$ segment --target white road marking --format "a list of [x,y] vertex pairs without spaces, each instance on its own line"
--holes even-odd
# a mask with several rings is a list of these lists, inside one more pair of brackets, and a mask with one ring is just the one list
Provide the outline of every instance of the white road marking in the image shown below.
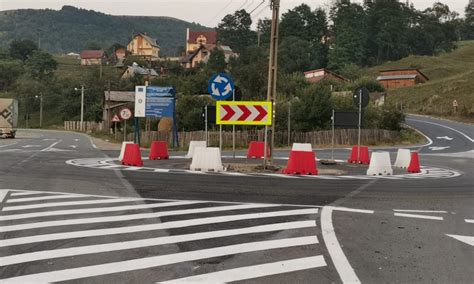
[[373,210],[357,209],[344,207],[334,207],[333,205],[332,210],[337,211],[353,212],[356,213],[375,214]]
[[70,148],[76,149],[77,147],[77,145],[69,145]]
[[43,141],[55,141],[58,139],[46,138],[48,139],[43,139]]
[[[53,147],[61,142],[62,142],[62,140],[58,140],[60,141],[55,142],[46,148],[42,149],[41,152],[43,152],[51,150]],[[57,139],[52,139],[55,140]]]
[[399,213],[394,213],[394,215],[399,217],[416,218],[422,219],[435,220],[443,220],[443,217],[434,216],[422,215],[415,214]]
[[442,139],[450,141],[454,139],[452,138],[447,136],[443,136],[441,137],[437,137],[437,139]]
[[1,204],[8,193],[8,190],[0,190],[0,202]]
[[15,206],[10,206],[4,207],[4,211],[14,211],[31,209],[46,208],[56,207],[69,206],[85,205],[100,204],[107,204],[114,203],[131,202],[140,201],[143,199],[135,198],[126,198],[122,199],[107,199],[93,200],[77,201],[59,202],[55,202],[35,204]]
[[[316,225],[315,221],[302,221],[298,222],[289,222],[241,228],[237,229],[222,230],[196,233],[181,235],[176,235],[136,240],[85,246],[40,251],[0,257],[0,265],[3,266],[27,262],[34,261],[72,256],[91,254],[113,251],[117,251],[131,249],[162,245],[201,240],[240,235],[296,229],[315,227]],[[319,243],[315,235],[316,243]]]
[[35,243],[48,241],[69,239],[120,234],[142,232],[148,231],[169,229],[211,224],[225,223],[229,222],[245,220],[290,216],[307,215],[318,214],[318,209],[297,209],[295,210],[289,210],[258,213],[251,213],[226,216],[210,217],[169,222],[154,224],[121,227],[117,228],[99,229],[48,234],[16,238],[4,239],[0,243],[0,247],[5,247],[17,245]]
[[26,146],[22,146],[22,148],[28,148],[41,147],[41,145],[24,145]]
[[[13,203],[26,202],[35,201],[46,200],[57,199],[76,198],[85,198],[84,196],[71,194],[72,195],[62,195],[42,196],[38,197],[22,198],[13,198],[15,199],[9,198],[7,202],[8,203]],[[18,193],[17,195],[14,196],[18,196]],[[38,193],[33,193],[36,194]]]
[[335,231],[332,222],[332,211],[335,209],[331,206],[323,206],[321,213],[321,232],[330,256],[339,275],[343,283],[361,283],[343,252],[335,234]]
[[470,138],[469,136],[462,132],[458,130],[445,125],[440,124],[432,122],[423,121],[414,119],[406,119],[409,120],[416,121],[418,122],[430,124],[439,126],[445,128],[449,129],[456,132],[460,134],[469,140],[469,141],[474,142],[474,139]]
[[0,145],[0,148],[11,146],[17,144],[18,144],[18,142],[14,142],[9,144],[4,145]]
[[267,250],[317,244],[317,239],[313,236],[308,237],[303,237],[282,239],[247,243],[185,252],[143,258],[90,266],[73,268],[56,271],[46,272],[27,275],[4,279],[5,281],[28,282],[54,282],[71,280],[83,278],[137,270],[173,264],[183,262],[194,261],[209,258]]
[[434,147],[429,147],[430,150],[434,151],[438,151],[450,148],[450,146],[440,147],[436,147],[432,146]]
[[393,209],[393,211],[398,212],[416,213],[444,213],[442,214],[448,213],[447,211],[435,210],[417,210],[399,209]]
[[470,236],[455,235],[449,234],[445,234],[448,236],[453,238],[457,240],[465,243],[471,246],[474,246],[474,237]]
[[23,192],[13,192],[9,195],[12,196],[19,196],[30,195],[34,195],[41,194],[41,192],[34,192],[27,191]]
[[249,266],[215,272],[167,281],[159,282],[163,284],[196,283],[226,283],[251,279],[255,278],[268,276],[316,268],[326,266],[326,263],[323,256],[319,255],[319,256],[308,257],[288,260],[271,263]]
[[73,140],[76,142],[80,141],[80,139],[77,139],[77,138]]
[[[146,213],[125,215],[104,217],[98,217],[79,219],[49,221],[16,225],[0,227],[0,232],[6,228],[14,227],[18,230],[47,227],[52,226],[62,226],[84,224],[127,221],[133,220],[144,219],[158,218],[166,216],[182,215],[202,213],[217,212],[248,209],[261,208],[275,207],[279,205],[239,205],[235,206],[222,206],[193,209],[189,209],[175,210],[151,213]],[[16,215],[6,215],[4,216],[0,216],[0,220],[15,220],[15,218],[9,218]],[[49,211],[44,213],[50,213]]]
[[465,222],[468,223],[474,223],[474,219],[465,219]]

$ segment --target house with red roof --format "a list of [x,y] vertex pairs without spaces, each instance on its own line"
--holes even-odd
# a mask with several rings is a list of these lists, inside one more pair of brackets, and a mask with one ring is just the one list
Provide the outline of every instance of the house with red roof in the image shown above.
[[80,53],[81,65],[101,65],[105,60],[105,54],[103,50],[84,50]]

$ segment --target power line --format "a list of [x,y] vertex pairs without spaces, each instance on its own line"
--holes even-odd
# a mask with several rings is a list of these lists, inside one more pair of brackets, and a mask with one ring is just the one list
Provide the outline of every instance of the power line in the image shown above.
[[213,17],[212,18],[206,25],[208,25],[213,21],[225,10],[232,4],[233,0],[230,0],[227,5],[223,6],[225,7],[223,8]]
[[265,3],[265,0],[261,0],[263,1],[258,5],[250,12],[248,13],[251,14],[262,5]]
[[236,10],[241,10],[247,3],[249,0],[245,0],[244,3]]
[[260,9],[255,15],[251,15],[255,18],[257,17],[261,14],[262,14],[263,11],[271,5],[268,4],[264,6],[263,5],[262,9]]

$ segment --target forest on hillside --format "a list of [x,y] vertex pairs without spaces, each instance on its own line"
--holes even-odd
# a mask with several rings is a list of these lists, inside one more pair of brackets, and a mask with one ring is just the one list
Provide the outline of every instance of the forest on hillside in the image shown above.
[[13,39],[30,39],[40,44],[43,50],[53,53],[60,53],[79,52],[91,45],[97,45],[104,49],[106,49],[115,43],[126,45],[135,33],[142,32],[156,38],[160,44],[162,55],[171,56],[177,56],[178,47],[185,46],[186,28],[199,29],[207,29],[198,24],[168,17],[113,16],[90,10],[81,9],[65,5],[60,11],[48,9],[44,10],[35,10],[31,9],[4,11],[0,12],[0,47],[7,47]]

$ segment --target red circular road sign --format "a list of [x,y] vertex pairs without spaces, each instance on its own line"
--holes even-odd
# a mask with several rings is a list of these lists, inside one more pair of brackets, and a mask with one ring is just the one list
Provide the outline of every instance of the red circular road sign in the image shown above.
[[132,115],[132,113],[130,109],[126,108],[122,109],[121,109],[119,114],[120,114],[121,119],[126,120],[130,119]]

